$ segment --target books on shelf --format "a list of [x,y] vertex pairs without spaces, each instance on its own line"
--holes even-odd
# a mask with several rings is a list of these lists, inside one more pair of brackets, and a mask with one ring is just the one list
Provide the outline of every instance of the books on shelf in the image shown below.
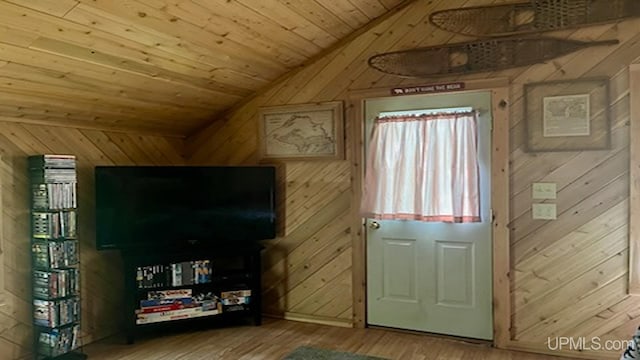
[[34,267],[39,268],[58,268],[74,266],[78,264],[79,260],[79,250],[77,240],[70,240],[51,242],[53,241],[39,240],[34,240],[32,243],[32,254]]
[[192,308],[159,313],[149,314],[139,314],[136,320],[136,324],[147,324],[161,322],[170,321],[193,318],[216,315],[219,313],[217,309],[215,309],[204,311],[202,307]]
[[35,325],[51,328],[59,327],[79,321],[80,315],[80,303],[78,298],[68,298],[70,299],[56,300],[43,300],[35,299],[33,300],[34,310],[34,321]]
[[220,313],[219,304],[219,298],[210,292],[199,293],[192,296],[192,289],[169,289],[171,290],[153,291],[149,291],[148,298],[140,302],[140,308],[136,310],[136,324],[145,324],[207,316],[216,315]]
[[155,299],[144,299],[140,301],[140,308],[142,309],[150,307],[156,307],[169,305],[180,304],[189,304],[193,303],[193,297],[181,297],[179,298]]
[[192,289],[166,289],[168,290],[149,291],[147,295],[149,300],[164,299],[173,299],[188,298],[192,297]]
[[74,183],[77,181],[76,174],[76,157],[72,155],[44,155],[40,156],[34,156],[29,158],[29,167],[30,175],[35,182],[50,183]]
[[158,288],[170,286],[180,286],[189,285],[210,283],[212,279],[212,266],[210,260],[198,260],[194,261],[186,261],[167,265],[161,264],[141,266],[136,267],[136,281],[138,288],[142,289],[151,288]]
[[32,196],[33,202],[32,207],[36,209],[57,210],[75,208],[77,207],[77,187],[75,182],[71,183],[34,183],[32,186]]
[[220,293],[220,297],[211,292],[203,292],[192,295],[193,291],[190,289],[168,289],[170,290],[153,291],[149,291],[147,295],[148,299],[144,299],[140,301],[140,308],[136,310],[136,324],[146,324],[215,315],[226,312],[245,310],[249,309],[251,294],[251,290],[247,289],[224,291]]
[[43,329],[37,336],[37,350],[39,354],[50,357],[55,357],[74,350],[78,348],[80,343],[79,339],[80,335],[80,325],[74,325],[74,326],[58,329]]
[[241,297],[250,297],[251,295],[251,290],[249,289],[242,289],[242,290],[222,291],[220,297],[223,299],[229,299]]
[[80,291],[79,270],[75,268],[70,269],[56,270],[33,270],[33,293],[35,297],[48,299],[65,297],[77,295]]
[[211,282],[212,267],[210,260],[198,260],[194,261],[188,261],[170,264],[170,272],[169,277],[171,286],[177,286],[198,284],[202,284]]
[[67,211],[53,212],[39,212],[35,211],[32,213],[33,237],[41,239],[74,238],[76,237],[77,227],[76,216],[76,212],[72,210]]

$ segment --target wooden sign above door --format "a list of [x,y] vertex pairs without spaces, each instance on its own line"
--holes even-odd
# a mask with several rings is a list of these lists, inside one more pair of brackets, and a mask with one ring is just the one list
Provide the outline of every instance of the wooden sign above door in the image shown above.
[[410,95],[432,93],[459,91],[464,90],[465,86],[465,82],[454,82],[450,83],[430,84],[428,85],[412,86],[392,88],[391,91],[391,95],[395,96]]

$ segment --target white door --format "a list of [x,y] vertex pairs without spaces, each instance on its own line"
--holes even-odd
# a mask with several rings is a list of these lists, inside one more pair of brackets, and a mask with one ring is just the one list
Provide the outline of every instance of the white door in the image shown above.
[[492,339],[492,237],[490,193],[491,119],[491,94],[487,92],[475,92],[440,95],[393,97],[366,100],[366,138],[369,139],[373,119],[382,112],[391,111],[461,107],[472,107],[480,111],[478,126],[478,142],[480,187],[481,223],[433,223],[413,221],[385,220],[367,220],[367,324],[482,339]]

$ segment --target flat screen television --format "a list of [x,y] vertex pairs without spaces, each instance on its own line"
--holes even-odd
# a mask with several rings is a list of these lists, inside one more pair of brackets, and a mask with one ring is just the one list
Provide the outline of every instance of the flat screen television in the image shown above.
[[236,166],[210,167],[189,167],[101,166],[95,168],[96,210],[96,245],[99,250],[116,249],[170,249],[196,245],[204,247],[232,247],[275,237],[276,227],[275,194],[275,168],[267,166],[244,167]]

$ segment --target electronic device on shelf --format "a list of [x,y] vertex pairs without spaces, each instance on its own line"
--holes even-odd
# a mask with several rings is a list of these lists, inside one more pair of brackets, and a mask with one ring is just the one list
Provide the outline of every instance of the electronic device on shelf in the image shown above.
[[232,247],[261,240],[274,238],[276,233],[275,182],[275,168],[271,166],[221,166],[209,167],[173,166],[169,167],[129,166],[101,166],[95,168],[96,204],[96,245],[99,250],[144,248],[153,249],[182,248],[186,246],[211,247]]

